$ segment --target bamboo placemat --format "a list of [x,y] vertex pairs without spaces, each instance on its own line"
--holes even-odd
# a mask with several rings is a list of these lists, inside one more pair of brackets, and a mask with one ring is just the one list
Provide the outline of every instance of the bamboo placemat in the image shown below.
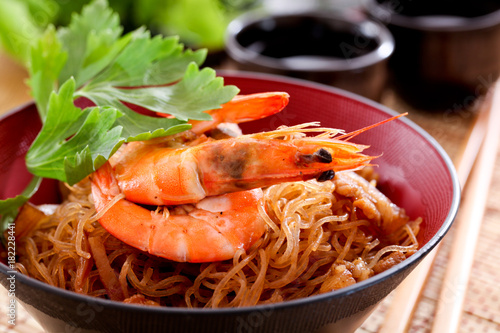
[[[477,246],[471,279],[467,287],[467,296],[461,320],[459,332],[500,332],[500,268],[500,252],[495,250],[500,241],[500,210],[497,206],[500,199],[500,151],[490,153],[498,155],[481,230],[480,239]],[[447,111],[430,113],[414,109],[399,99],[393,92],[389,91],[383,99],[384,104],[399,112],[409,112],[409,118],[422,127],[440,143],[453,160],[457,157],[465,142],[477,113],[470,105],[455,108],[454,112]],[[442,283],[454,230],[453,226],[443,241],[423,293],[408,331],[412,333],[430,332],[441,288],[447,288]],[[27,76],[22,69],[6,57],[0,54],[0,114],[31,99],[24,82]],[[44,332],[41,328],[20,305],[17,310],[16,325],[10,328],[7,324],[8,297],[5,288],[0,288],[0,332],[28,332],[33,333]],[[385,315],[392,298],[390,294],[380,305],[356,333],[374,333],[378,331],[385,319]]]

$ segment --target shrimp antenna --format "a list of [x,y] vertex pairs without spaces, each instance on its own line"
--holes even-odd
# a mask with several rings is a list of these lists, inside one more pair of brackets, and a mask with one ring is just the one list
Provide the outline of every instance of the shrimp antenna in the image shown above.
[[336,139],[344,139],[344,141],[348,141],[354,137],[366,131],[379,126],[386,123],[401,117],[408,115],[408,111],[404,113],[400,114],[387,119],[383,120],[379,122],[360,129],[347,133],[335,138]]

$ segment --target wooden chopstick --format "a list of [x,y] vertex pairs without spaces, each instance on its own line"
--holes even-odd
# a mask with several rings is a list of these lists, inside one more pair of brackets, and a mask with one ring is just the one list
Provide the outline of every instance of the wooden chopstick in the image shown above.
[[486,206],[488,191],[491,182],[500,141],[500,135],[498,131],[498,124],[500,124],[500,84],[497,83],[494,92],[486,136],[471,174],[470,179],[463,197],[461,211],[448,262],[433,324],[432,332],[447,333],[457,332],[459,326],[468,283],[474,258],[474,254]]
[[[430,274],[432,266],[440,247],[441,242],[433,251],[426,256],[423,260],[415,269],[402,283],[394,292],[392,301],[386,313],[385,320],[379,329],[378,333],[402,333],[407,331],[427,280]],[[484,101],[481,109],[468,136],[467,142],[459,153],[458,158],[455,162],[458,178],[463,188],[466,183],[471,170],[485,136],[491,107],[491,95]]]

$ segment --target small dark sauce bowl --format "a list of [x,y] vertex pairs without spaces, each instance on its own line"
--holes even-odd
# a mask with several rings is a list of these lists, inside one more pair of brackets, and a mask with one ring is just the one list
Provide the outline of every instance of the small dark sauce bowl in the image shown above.
[[500,72],[500,2],[496,0],[442,0],[437,2],[429,0],[369,0],[367,7],[371,17],[387,25],[396,40],[395,52],[390,61],[390,67],[396,90],[411,104],[419,108],[433,110],[463,109],[474,104],[478,97],[482,96],[497,79]]
[[239,17],[228,26],[226,38],[226,51],[240,70],[264,72],[299,78],[326,84],[348,90],[379,102],[386,84],[387,72],[387,60],[394,50],[394,41],[389,31],[382,25],[362,17],[356,18],[340,17],[330,13],[313,12],[284,14],[268,14],[261,12],[252,12]]

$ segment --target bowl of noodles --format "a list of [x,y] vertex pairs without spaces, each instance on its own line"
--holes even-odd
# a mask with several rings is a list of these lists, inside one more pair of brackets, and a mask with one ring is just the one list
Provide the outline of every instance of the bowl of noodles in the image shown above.
[[[69,188],[52,181],[45,181],[31,203],[53,210],[45,216],[63,215],[56,219],[44,217],[33,223],[29,230],[16,230],[15,263],[3,258],[0,264],[0,282],[47,331],[110,332],[321,332],[333,331],[354,332],[376,307],[416,266],[446,234],[457,213],[460,191],[456,174],[448,156],[432,137],[408,119],[399,118],[358,134],[352,141],[367,146],[366,154],[377,157],[370,167],[354,172],[338,172],[333,179],[280,184],[264,188],[266,210],[269,218],[267,232],[248,251],[235,255],[232,260],[208,263],[179,263],[160,258],[130,247],[107,233],[95,220],[81,226],[71,214],[71,208],[78,204],[78,215],[94,216],[88,183]],[[319,121],[321,126],[341,129],[351,132],[397,115],[397,113],[369,100],[339,89],[305,81],[264,74],[221,71],[226,83],[238,86],[243,94],[271,91],[286,91],[290,96],[290,102],[283,111],[272,116],[240,125],[243,133],[270,131],[279,127]],[[31,179],[24,165],[24,155],[41,127],[34,105],[29,104],[9,113],[0,119],[0,195],[2,199],[19,193]],[[103,273],[93,263],[106,259],[119,291],[111,291],[102,280]],[[100,259],[95,248],[102,249]]]

